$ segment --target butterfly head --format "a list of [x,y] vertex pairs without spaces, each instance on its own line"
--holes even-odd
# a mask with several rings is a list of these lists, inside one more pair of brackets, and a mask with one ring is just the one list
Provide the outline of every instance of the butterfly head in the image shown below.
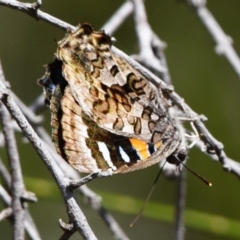
[[168,161],[166,162],[170,162],[169,163],[177,165],[177,166],[186,160],[187,156],[187,152],[186,148],[180,148],[179,150],[179,147],[176,151],[169,156],[168,156],[166,160]]

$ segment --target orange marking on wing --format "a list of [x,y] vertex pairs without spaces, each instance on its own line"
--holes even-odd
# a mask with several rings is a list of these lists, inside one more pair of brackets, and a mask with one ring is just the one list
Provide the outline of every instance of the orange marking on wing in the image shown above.
[[158,149],[161,147],[162,143],[163,142],[158,142],[155,144],[155,148]]
[[139,155],[141,160],[145,160],[150,157],[150,154],[148,150],[148,144],[144,141],[136,139],[130,138],[129,140],[134,148],[137,150],[138,155]]

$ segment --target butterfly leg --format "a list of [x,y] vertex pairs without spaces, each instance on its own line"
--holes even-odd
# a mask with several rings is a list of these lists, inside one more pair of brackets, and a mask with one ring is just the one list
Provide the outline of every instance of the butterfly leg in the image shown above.
[[98,177],[106,177],[114,175],[113,174],[113,170],[114,169],[110,168],[106,171],[100,171],[95,173],[98,174]]
[[186,147],[189,149],[191,149],[200,139],[199,133],[198,132],[193,122],[191,120],[190,124],[192,128],[194,133],[190,135],[185,133],[185,137],[189,140],[192,142]]

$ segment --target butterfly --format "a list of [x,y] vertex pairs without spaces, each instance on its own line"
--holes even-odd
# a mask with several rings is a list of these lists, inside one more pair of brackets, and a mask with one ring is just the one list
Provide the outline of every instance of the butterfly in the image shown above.
[[110,170],[114,173],[123,173],[145,168],[166,159],[180,158],[185,160],[186,154],[179,151],[181,143],[181,135],[174,118],[169,114],[170,102],[163,94],[160,89],[158,89],[141,74],[122,58],[111,52],[112,40],[104,31],[94,31],[90,24],[84,22],[74,31],[69,31],[63,40],[59,41],[55,60],[46,66],[46,73],[38,82],[43,88],[46,104],[50,107],[51,115],[52,139],[57,151],[72,167],[81,172],[89,173]]

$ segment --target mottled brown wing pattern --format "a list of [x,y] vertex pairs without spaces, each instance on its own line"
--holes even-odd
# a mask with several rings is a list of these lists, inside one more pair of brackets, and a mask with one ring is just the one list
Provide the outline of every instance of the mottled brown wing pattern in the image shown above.
[[44,88],[46,101],[50,106],[51,114],[52,138],[58,153],[77,170],[83,172],[106,171],[111,168],[115,173],[132,171],[147,167],[167,157],[176,150],[180,143],[179,131],[168,113],[168,102],[141,74],[131,67],[128,63],[111,53],[111,38],[103,32],[95,32],[89,24],[83,24],[76,31],[68,33],[66,37],[59,43],[55,61],[47,66],[47,71],[45,75],[39,82]]
[[63,63],[63,73],[71,88],[74,97],[91,119],[98,123],[102,127],[109,131],[115,132],[129,136],[140,138],[145,141],[150,141],[154,138],[154,142],[160,141],[160,136],[153,131],[158,128],[163,132],[167,128],[172,127],[172,122],[167,117],[166,109],[160,109],[154,87],[138,73],[138,76],[129,65],[115,56],[115,61],[110,51],[111,43],[111,38],[102,32],[94,32],[90,25],[84,24],[78,30],[73,33],[69,33],[60,43],[57,52],[57,56]]

